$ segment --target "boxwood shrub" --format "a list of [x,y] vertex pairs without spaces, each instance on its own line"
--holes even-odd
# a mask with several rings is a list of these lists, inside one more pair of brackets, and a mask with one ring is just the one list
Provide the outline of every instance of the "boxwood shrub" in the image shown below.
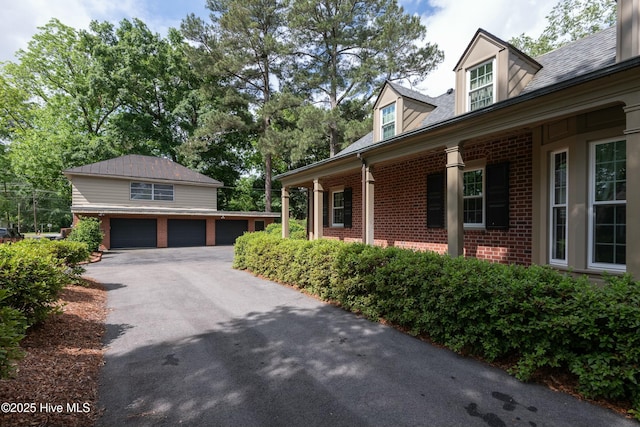
[[21,355],[19,343],[28,327],[42,321],[50,314],[58,309],[57,304],[61,288],[79,275],[77,265],[88,258],[89,254],[86,244],[75,242],[40,240],[27,239],[16,243],[0,245],[0,378],[10,374],[12,361]]
[[511,266],[487,262],[473,258],[452,258],[446,255],[325,240],[314,241],[283,239],[267,232],[246,233],[236,241],[234,266],[279,282],[295,285],[326,300],[331,300],[372,320],[383,318],[416,335],[423,335],[456,351],[490,360],[505,358],[517,361],[510,372],[522,380],[528,380],[539,368],[559,368],[568,370],[577,377],[581,391],[587,396],[630,400],[636,412],[640,410],[640,285],[629,276],[605,278],[606,284],[598,287],[582,276],[578,278],[541,266]]

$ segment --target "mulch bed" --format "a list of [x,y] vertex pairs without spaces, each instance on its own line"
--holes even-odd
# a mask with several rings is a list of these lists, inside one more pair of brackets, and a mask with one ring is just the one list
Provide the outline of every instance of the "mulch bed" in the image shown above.
[[41,324],[30,328],[21,346],[25,352],[25,357],[17,363],[17,369],[12,378],[0,380],[0,403],[5,403],[0,414],[0,426],[66,426],[70,427],[93,426],[100,413],[97,403],[98,377],[103,361],[103,347],[102,338],[105,331],[106,307],[106,291],[99,283],[87,282],[85,286],[69,285],[61,293],[62,313],[53,315]]

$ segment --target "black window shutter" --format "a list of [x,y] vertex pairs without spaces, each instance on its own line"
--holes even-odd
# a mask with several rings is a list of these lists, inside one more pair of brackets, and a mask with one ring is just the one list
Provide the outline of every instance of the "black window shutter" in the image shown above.
[[509,228],[509,162],[495,164],[486,166],[486,229],[500,230]]
[[323,204],[322,208],[323,222],[323,227],[329,227],[329,193],[324,191],[323,196]]
[[445,197],[444,180],[444,172],[427,175],[427,228],[444,228]]
[[345,188],[343,192],[344,200],[344,228],[352,228],[352,188]]

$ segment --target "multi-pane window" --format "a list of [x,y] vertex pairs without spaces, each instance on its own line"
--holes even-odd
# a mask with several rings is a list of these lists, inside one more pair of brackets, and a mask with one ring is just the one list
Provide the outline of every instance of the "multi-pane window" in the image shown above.
[[567,151],[552,153],[551,162],[551,201],[550,206],[551,212],[551,232],[550,263],[567,265],[567,216],[568,194],[567,153]]
[[133,200],[153,200],[153,184],[149,183],[132,182],[130,188],[130,198]]
[[492,104],[494,97],[494,60],[484,63],[479,66],[469,70],[469,101],[469,111],[473,111]]
[[464,226],[480,226],[484,225],[484,192],[483,169],[476,169],[469,171],[465,171],[463,177],[463,192],[464,214]]
[[344,226],[344,216],[345,212],[344,193],[343,191],[337,191],[332,193],[332,226]]
[[161,184],[154,184],[154,200],[173,201],[173,185]]
[[395,112],[397,104],[393,103],[381,109],[381,134],[383,140],[395,136],[395,128],[396,116]]
[[131,182],[130,187],[130,200],[145,200],[168,201],[174,201],[174,192],[173,185],[135,182]]
[[618,269],[624,269],[626,262],[626,140],[613,140],[596,143],[591,146],[590,197],[590,264],[595,267]]

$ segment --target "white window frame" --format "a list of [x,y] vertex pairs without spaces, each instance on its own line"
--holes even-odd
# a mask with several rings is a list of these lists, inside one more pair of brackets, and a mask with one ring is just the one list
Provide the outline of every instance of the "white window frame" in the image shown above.
[[[549,263],[553,265],[568,266],[568,245],[569,211],[568,207],[569,183],[569,176],[568,172],[569,160],[568,148],[551,152],[550,163],[549,196]],[[554,240],[555,232],[554,211],[559,208],[565,208],[565,227],[563,239],[565,243],[564,246],[564,259],[558,258],[554,258],[554,247],[556,243]],[[565,194],[564,201],[560,202],[556,202],[556,156],[565,153],[566,174],[565,181]]]
[[[482,219],[481,223],[470,223],[464,222],[463,225],[464,228],[475,229],[484,229],[486,221],[486,171],[485,167],[475,167],[473,168],[465,169],[463,172],[463,217],[464,215],[464,200],[471,199],[476,199],[480,198],[482,201]],[[467,173],[478,171],[479,169],[482,173],[482,191],[481,196],[464,196],[464,174]]]
[[160,201],[174,201],[174,186],[171,184],[153,184],[153,200]]
[[[136,181],[132,181],[130,184],[130,200],[141,201],[157,201],[174,202],[174,186],[171,184],[158,184],[147,182]],[[150,186],[150,198],[145,198],[133,197],[133,188],[135,184],[139,185]],[[160,197],[156,190],[156,186],[168,187],[161,190],[159,187],[158,192],[162,191],[162,190],[166,192],[170,186],[171,194],[170,198]]]
[[[342,188],[331,191],[331,198],[330,202],[331,208],[330,213],[331,217],[330,219],[331,227],[344,227],[344,190],[345,189]],[[343,196],[343,203],[341,207],[335,207],[335,195],[342,194]],[[335,212],[338,210],[342,210],[343,214],[343,223],[335,222]]]
[[[130,182],[130,200],[138,200],[149,201],[153,200],[153,184],[144,182]],[[146,187],[150,190],[148,196],[150,197],[139,197],[142,196],[146,196],[146,190],[144,194],[137,191]],[[136,197],[134,197],[134,186],[136,186]],[[138,187],[143,186],[145,187]]]
[[[595,207],[599,205],[622,205],[626,206],[626,196],[625,200],[595,201],[595,168],[596,146],[603,144],[626,141],[626,138],[612,138],[604,140],[594,141],[590,144],[589,151],[589,157],[590,161],[589,168],[589,195],[588,218],[588,260],[587,264],[589,269],[617,272],[626,272],[626,265],[596,262],[594,260],[595,219]],[[625,154],[625,161],[627,160]]]
[[[468,69],[466,73],[466,79],[467,89],[466,93],[467,105],[467,111],[474,111],[485,107],[487,106],[480,107],[473,110],[471,108],[471,93],[492,86],[492,95],[490,104],[494,104],[496,101],[497,84],[496,67],[496,62],[495,58],[493,58]],[[492,79],[491,83],[475,89],[471,90],[471,73],[475,70],[488,64],[492,64]]]
[[[396,128],[397,120],[397,108],[396,101],[392,103],[387,105],[381,108],[380,109],[380,140],[383,140],[391,138],[397,135],[397,126]],[[387,122],[385,123],[384,119],[385,115],[385,111],[391,108],[393,106],[393,121]],[[384,132],[385,127],[389,126],[393,124],[393,135],[385,137]]]

